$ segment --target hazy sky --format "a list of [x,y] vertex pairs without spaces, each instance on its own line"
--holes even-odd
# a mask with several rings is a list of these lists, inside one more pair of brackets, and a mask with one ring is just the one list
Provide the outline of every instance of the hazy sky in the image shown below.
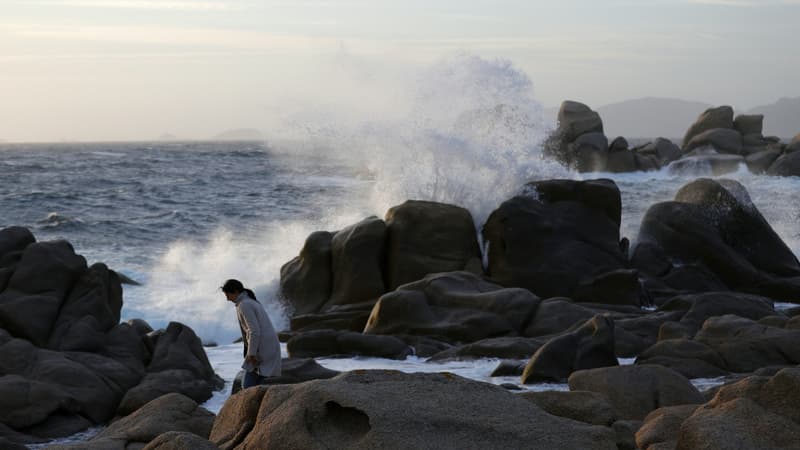
[[[391,79],[392,72],[405,73],[450,54],[464,52],[487,58],[506,58],[531,78],[537,98],[546,106],[558,105],[565,98],[580,100],[594,106],[644,96],[673,97],[747,108],[774,101],[783,96],[800,96],[800,34],[800,0],[494,0],[314,1],[228,0],[0,0],[0,139],[34,141],[69,139],[150,139],[167,132],[187,138],[206,138],[229,128],[252,127],[267,130],[288,104],[309,104],[329,96],[360,103],[368,94],[360,91],[358,77]],[[332,71],[346,63],[353,80]]]

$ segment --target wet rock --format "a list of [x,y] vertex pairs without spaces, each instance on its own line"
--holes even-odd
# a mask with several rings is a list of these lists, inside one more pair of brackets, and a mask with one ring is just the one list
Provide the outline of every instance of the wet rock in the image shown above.
[[574,159],[573,167],[580,172],[597,172],[606,170],[609,156],[608,147],[608,140],[601,132],[583,134],[573,142],[568,145],[569,151]]
[[280,281],[281,293],[292,309],[293,314],[305,314],[315,312],[330,298],[332,287],[332,243],[333,233],[325,231],[318,231],[309,235],[299,255],[282,266],[280,272]]
[[794,150],[793,152],[784,154],[776,159],[769,167],[766,172],[768,175],[781,176],[800,176],[800,152]]
[[782,153],[776,149],[767,149],[749,155],[744,159],[751,173],[760,174],[766,172],[769,168],[777,159]]
[[745,164],[745,160],[741,155],[723,154],[704,154],[687,156],[673,162],[668,166],[669,172],[675,174],[685,174],[694,175],[698,174],[718,176],[738,171],[741,165]]
[[694,136],[684,147],[684,152],[689,152],[697,148],[710,147],[722,154],[742,155],[743,149],[743,140],[742,136],[738,131],[730,129],[720,129],[718,128],[705,131]]
[[392,208],[386,213],[387,239],[387,258],[386,267],[389,291],[401,285],[419,280],[429,274],[465,270],[471,261],[480,261],[480,255],[474,223],[471,214],[464,208],[441,203],[410,200]]
[[291,330],[297,332],[302,332],[323,329],[358,331],[363,330],[375,302],[366,302],[363,309],[345,310],[336,310],[332,309],[325,312],[311,314],[297,315],[291,318],[290,323]]
[[88,441],[76,444],[58,445],[49,447],[55,450],[76,450],[88,448],[116,449],[123,450],[144,446],[164,433],[177,431],[188,432],[204,438],[209,436],[215,417],[213,413],[201,407],[194,401],[180,394],[174,393],[157,398],[148,403],[134,413],[112,423],[97,435]]
[[733,109],[729,106],[722,106],[714,108],[710,108],[700,114],[696,121],[690,127],[685,134],[683,142],[684,149],[695,136],[711,129],[732,129],[734,126],[733,117]]
[[[608,428],[591,426],[549,415],[532,403],[514,395],[500,387],[468,380],[451,374],[411,374],[389,371],[357,371],[343,374],[329,380],[314,381],[297,385],[286,385],[249,389],[228,400],[215,421],[210,440],[222,449],[255,446],[266,449],[277,448],[491,448],[569,449],[578,448],[616,449],[615,436]],[[467,397],[471,408],[462,407]]]
[[517,196],[505,202],[491,214],[483,229],[484,240],[488,242],[488,273],[493,281],[507,287],[523,287],[542,297],[571,296],[578,285],[602,274],[626,268],[627,256],[621,251],[619,231],[621,205],[618,188],[613,181],[601,179],[588,181],[552,180],[527,184],[531,194]]
[[[429,358],[429,361],[462,360],[467,359],[490,358],[527,359],[537,351],[547,340],[541,339],[522,337],[501,337],[484,339],[473,343],[456,346],[439,352]],[[515,375],[521,375],[521,371]]]
[[603,394],[613,405],[618,418],[630,420],[642,420],[650,412],[660,407],[666,406],[703,403],[703,397],[695,387],[685,377],[670,369],[655,365],[636,365],[630,366],[607,367],[574,372],[568,379],[570,390],[587,390]]
[[542,301],[535,315],[526,329],[524,333],[527,336],[546,336],[561,333],[577,324],[582,323],[594,317],[595,312],[588,308],[574,303],[570,299],[561,297],[555,297]]
[[598,113],[592,110],[586,105],[579,102],[571,101],[564,101],[561,105],[558,115],[558,128],[557,132],[561,135],[564,141],[568,142],[572,142],[582,135],[596,132],[603,133],[603,123]]
[[[318,379],[326,379],[331,378],[339,374],[340,372],[326,368],[320,365],[312,358],[283,358],[281,368],[281,376],[277,377],[267,377],[261,384],[265,385],[282,384],[293,384]],[[244,372],[239,370],[232,384],[231,396],[242,390],[241,384]]]
[[[632,263],[644,272],[660,264],[649,260],[655,257],[667,262],[674,268],[693,263],[704,267],[730,290],[783,299],[799,298],[800,294],[800,262],[770,226],[753,204],[743,186],[736,181],[724,180],[698,179],[682,187],[676,195],[676,201],[659,203],[650,207],[643,219],[639,237],[640,244],[634,251]],[[643,243],[648,254],[638,254]],[[660,275],[661,280],[667,278],[672,269],[665,275]]]
[[680,147],[671,141],[667,139],[659,137],[654,141],[636,150],[637,153],[644,156],[652,156],[656,158],[660,165],[665,165],[675,160],[679,159],[682,153]]
[[503,336],[517,336],[523,333],[541,301],[525,289],[506,288],[487,282],[468,272],[453,272],[430,275],[419,281],[405,285],[381,297],[372,312],[364,330],[365,334],[421,335],[449,342],[473,342],[487,338]]
[[381,295],[386,292],[386,285],[383,278],[383,271],[384,251],[387,229],[386,224],[376,217],[369,217],[336,233],[333,237],[331,243],[332,264],[331,266],[333,275],[331,296],[326,305],[335,305],[357,303],[364,301],[377,299]]
[[383,336],[364,334],[355,332],[332,330],[316,330],[297,334],[287,342],[287,351],[292,358],[303,358],[329,356],[366,356],[396,359],[403,359],[412,353],[412,349],[402,340],[392,336]]
[[615,354],[614,321],[608,317],[597,315],[575,331],[553,338],[541,347],[530,359],[522,375],[521,381],[526,384],[542,381],[563,381],[574,371],[600,367],[617,366],[618,362]]

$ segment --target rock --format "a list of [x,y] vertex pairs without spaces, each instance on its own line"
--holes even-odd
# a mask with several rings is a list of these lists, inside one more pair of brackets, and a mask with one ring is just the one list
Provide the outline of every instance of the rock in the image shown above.
[[585,307],[576,304],[567,298],[563,298],[556,297],[542,301],[533,319],[525,331],[525,336],[546,336],[561,333],[579,323],[582,323],[594,317],[595,312]]
[[648,155],[634,154],[637,170],[642,171],[653,171],[658,170],[661,166],[658,160],[655,156]]
[[746,157],[745,161],[750,171],[755,174],[760,174],[766,172],[769,168],[777,159],[782,153],[776,149],[768,149],[751,154]]
[[680,147],[671,141],[667,139],[659,137],[653,142],[649,143],[642,148],[638,149],[638,153],[642,155],[652,156],[656,157],[660,165],[665,165],[680,158],[682,153]]
[[27,228],[15,226],[0,229],[0,292],[5,290],[9,280],[21,258],[22,254],[27,246],[35,242],[34,236]]
[[744,157],[738,155],[703,154],[705,155],[687,156],[673,162],[668,167],[669,172],[673,174],[700,175],[712,175],[717,176],[738,171],[741,165],[745,163]]
[[766,172],[768,175],[781,176],[800,176],[800,152],[794,151],[790,153],[789,152],[777,158],[769,167]]
[[[522,337],[500,337],[484,339],[473,343],[461,345],[449,348],[436,353],[427,360],[433,362],[449,360],[462,360],[484,358],[527,359],[537,351],[546,341],[541,339]],[[522,375],[521,370],[515,375]]]
[[143,448],[143,450],[218,450],[218,447],[206,439],[195,434],[188,432],[169,431],[158,436]]
[[573,142],[568,147],[571,155],[573,155],[574,163],[570,166],[581,172],[597,172],[606,170],[609,155],[608,148],[608,139],[600,132],[582,134]]
[[315,312],[330,298],[332,287],[332,242],[333,234],[326,231],[318,231],[311,234],[306,240],[300,255],[282,266],[280,272],[280,282],[281,294],[291,307],[293,314],[305,314]]
[[542,297],[571,297],[576,287],[584,281],[605,273],[626,268],[627,258],[620,246],[619,226],[621,206],[619,190],[613,181],[603,179],[590,181],[551,180],[527,184],[531,195],[519,195],[505,202],[491,214],[483,229],[484,240],[488,243],[488,273],[493,281],[506,287],[523,287]]
[[[312,358],[283,358],[281,365],[281,376],[267,378],[261,383],[266,385],[277,384],[290,384],[299,383],[316,379],[326,379],[331,378],[339,374],[340,372],[326,368],[320,365]],[[241,390],[241,383],[244,371],[240,371],[235,378],[232,387],[231,395],[235,394]]]
[[490,375],[490,377],[504,377],[508,376],[513,377],[522,375],[527,364],[527,361],[519,361],[509,360],[507,361],[501,361],[498,365],[493,371]]
[[784,150],[785,154],[793,153],[797,151],[800,151],[800,133],[798,133],[786,146]]
[[[634,251],[632,264],[645,273],[661,264],[647,260],[658,257],[673,267],[667,274],[657,276],[663,280],[678,266],[695,264],[708,270],[726,289],[778,299],[800,298],[800,262],[770,226],[753,204],[743,186],[736,181],[724,180],[698,179],[682,187],[676,195],[676,201],[659,203],[650,207],[643,218],[638,240],[640,244]],[[647,254],[638,254],[644,243]],[[692,286],[684,286],[688,292]]]
[[637,365],[599,368],[574,372],[568,379],[570,390],[588,390],[605,395],[614,407],[619,419],[642,420],[650,412],[660,407],[666,406],[703,403],[703,398],[699,391],[684,377],[678,373],[665,367],[654,365]]
[[606,170],[613,173],[619,173],[632,172],[637,170],[635,154],[629,150],[625,149],[624,150],[614,151],[610,152],[608,156]]
[[[472,381],[450,374],[409,374],[391,371],[366,371],[345,373],[329,380],[314,381],[297,385],[283,385],[248,390],[230,398],[219,413],[209,439],[223,450],[238,447],[319,449],[326,448],[522,448],[555,450],[581,448],[616,449],[615,436],[611,430],[549,415],[532,403],[493,385]],[[464,399],[469,399],[470,408],[464,408]]]
[[693,336],[702,326],[705,321],[711,317],[731,314],[756,320],[776,314],[772,300],[758,296],[732,292],[710,292],[706,293],[678,296],[671,299],[660,307],[660,311],[686,311],[680,319],[680,323]]
[[683,405],[664,407],[658,408],[647,415],[635,436],[637,447],[645,450],[672,449],[676,448],[678,435],[682,422],[692,414],[697,409],[699,405]]
[[525,368],[521,379],[522,383],[527,384],[542,381],[561,381],[566,379],[573,371],[600,367],[615,366],[619,364],[615,355],[614,324],[613,320],[605,316],[597,315],[575,331],[554,338],[546,343],[533,355]]
[[332,293],[327,305],[335,305],[357,303],[364,301],[377,299],[381,295],[387,291],[383,278],[384,249],[387,230],[386,223],[374,216],[365,219],[338,232],[333,237],[331,243],[333,281],[332,286]]
[[733,122],[733,128],[743,135],[754,134],[761,135],[763,132],[763,121],[764,117],[763,114],[743,115],[740,114],[736,116]]
[[131,319],[126,322],[130,327],[134,329],[139,336],[144,336],[155,330],[151,327],[148,323],[142,319]]
[[315,330],[297,334],[287,342],[287,350],[291,358],[308,358],[339,355],[354,356],[365,356],[396,359],[404,359],[413,352],[411,348],[402,340],[392,336],[379,336],[346,331],[326,330]]
[[558,114],[558,127],[557,132],[565,142],[573,142],[581,136],[588,133],[603,133],[603,123],[598,113],[590,109],[587,105],[573,101],[563,101]]
[[695,136],[711,129],[732,129],[734,125],[733,120],[733,109],[729,106],[722,106],[714,108],[710,108],[703,112],[687,131],[683,140],[683,144],[684,150]]
[[487,282],[468,272],[451,272],[430,275],[419,281],[405,285],[381,297],[372,312],[364,330],[365,334],[402,334],[426,336],[449,342],[473,342],[490,337],[522,335],[541,301],[527,290],[515,288],[506,288]]
[[47,346],[53,350],[97,352],[103,348],[106,333],[119,323],[122,304],[122,288],[116,273],[112,271],[104,264],[95,264],[77,280],[61,307],[49,338]]
[[357,331],[359,332],[363,330],[375,302],[364,302],[363,309],[343,310],[336,310],[335,307],[325,312],[299,315],[294,316],[290,320],[290,327],[292,331],[300,332],[325,329]]
[[763,367],[795,365],[800,364],[800,330],[788,330],[759,324],[752,320],[730,315],[708,318],[694,339],[713,349],[725,363],[725,368],[731,372],[748,373]]
[[738,131],[730,129],[711,129],[698,134],[691,139],[684,149],[685,152],[689,152],[697,148],[710,147],[722,154],[742,155],[743,141],[742,135]]
[[464,270],[472,260],[479,260],[480,256],[475,227],[471,214],[466,209],[451,205],[432,202],[410,200],[392,208],[386,213],[387,237],[387,261],[386,266],[389,290],[394,290],[401,285],[419,280],[429,274]]
[[599,393],[587,391],[546,391],[538,392],[528,391],[518,395],[523,398],[534,403],[548,413],[557,416],[571,419],[594,425],[610,426],[616,419],[613,408],[607,399]]
[[704,448],[727,449],[749,448],[770,449],[797,448],[800,441],[800,415],[796,407],[800,385],[800,368],[783,369],[772,377],[749,377],[735,384],[721,388],[715,397],[703,407],[699,408],[681,424],[676,448]]
[[717,352],[710,347],[700,342],[687,339],[672,339],[658,342],[643,352],[637,359],[636,364],[655,364],[670,368],[688,378],[712,378],[727,375],[727,365]]
[[627,140],[623,137],[619,136],[613,140],[609,146],[609,152],[612,153],[621,151],[625,151],[629,149],[629,145]]
[[576,288],[573,294],[574,300],[581,302],[592,302],[611,305],[624,305],[645,306],[647,302],[647,295],[642,289],[637,270],[618,269],[583,280]]
[[77,280],[87,269],[86,261],[82,256],[76,255],[71,245],[65,241],[31,243],[25,249],[5,289],[0,295],[0,326],[16,337],[26,339],[41,347],[46,345],[53,326],[58,316],[62,303]]
[[134,413],[112,423],[89,441],[76,444],[59,445],[48,447],[55,450],[76,450],[88,448],[118,449],[124,450],[140,446],[144,446],[166,432],[188,432],[204,438],[208,437],[214,422],[214,414],[200,406],[192,400],[180,394],[175,393],[162,396],[148,403]]
[[617,438],[617,446],[618,450],[638,450],[635,439],[635,435],[643,422],[634,420],[621,420],[613,423],[611,428],[615,431]]
[[147,373],[141,383],[127,392],[120,403],[118,411],[119,415],[128,415],[150,401],[165,394],[173,392],[180,393],[199,403],[210,398],[213,390],[223,388],[224,382],[214,373],[200,340],[191,328],[176,322],[171,322],[157,340],[150,363],[147,368]]

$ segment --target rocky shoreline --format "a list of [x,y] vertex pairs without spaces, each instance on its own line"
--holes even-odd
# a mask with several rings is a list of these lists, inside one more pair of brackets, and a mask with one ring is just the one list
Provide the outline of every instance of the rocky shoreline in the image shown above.
[[[59,445],[52,448],[156,449],[313,448],[526,448],[667,449],[800,448],[800,367],[800,262],[753,204],[744,186],[733,180],[700,178],[684,185],[671,201],[651,204],[634,239],[620,235],[622,199],[612,179],[535,181],[498,206],[477,229],[470,211],[454,205],[411,200],[340,230],[311,233],[297,257],[281,268],[281,299],[291,311],[290,327],[279,334],[289,353],[282,376],[266,385],[240,392],[238,385],[217,416],[198,405],[224,384],[212,369],[198,336],[179,322],[157,331],[138,318],[121,323],[122,291],[120,276],[101,263],[90,266],[66,241],[37,242],[29,230],[15,226],[0,230],[0,447],[14,449],[73,434],[94,425],[109,425],[87,443]],[[568,101],[561,107],[559,133],[549,142],[552,156],[580,170],[642,170],[699,158],[717,168],[734,153],[738,164],[759,160],[766,174],[795,175],[798,138],[786,146],[759,135],[763,118],[733,115],[729,107],[707,110],[688,131],[682,148],[661,140],[632,151],[620,138],[608,145],[598,115],[583,105]],[[449,374],[412,374],[381,370],[332,371],[319,366],[313,358],[335,356],[404,359],[411,355],[434,361],[500,358],[494,376],[518,376],[521,383],[568,382],[569,392],[519,392]],[[689,379],[725,376],[726,384],[701,393]],[[618,358],[636,358],[634,365],[619,366]],[[799,304],[795,307],[776,309],[775,302]],[[716,154],[697,152],[710,145]]]

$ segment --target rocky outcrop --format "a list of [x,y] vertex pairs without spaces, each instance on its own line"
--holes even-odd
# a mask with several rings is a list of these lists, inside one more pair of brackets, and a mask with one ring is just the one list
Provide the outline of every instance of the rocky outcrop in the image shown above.
[[570,390],[585,390],[603,394],[612,404],[619,419],[640,420],[659,407],[688,404],[699,404],[704,402],[702,395],[685,377],[670,369],[656,365],[636,365],[593,369],[574,372],[568,379]]
[[[310,318],[331,313],[353,312],[350,307],[366,304],[374,304],[378,297],[404,284],[416,281],[431,273],[467,270],[480,274],[482,270],[475,227],[471,214],[464,208],[441,203],[409,200],[388,210],[385,221],[372,216],[337,232],[317,231],[308,237],[299,255],[281,268],[281,294],[290,307],[292,317],[303,316]],[[314,326],[313,329],[342,328],[329,324],[325,326]],[[293,321],[291,329],[298,330]],[[329,316],[320,319],[337,319]]]
[[[166,331],[153,332],[143,320],[119,324],[123,293],[118,275],[103,264],[89,265],[66,241],[37,242],[25,228],[14,227],[0,230],[0,339],[0,437],[14,442],[27,443],[74,434],[94,424],[102,424],[119,414],[130,413],[148,401],[164,393],[179,392],[192,396],[196,401],[205,401],[221,380],[213,373],[197,336],[183,325],[174,324]],[[149,377],[156,372],[164,375],[158,383]],[[139,401],[131,403],[122,400],[136,397]],[[131,405],[119,410],[121,402]],[[172,330],[183,330],[174,336]]]
[[[745,188],[736,181],[724,180],[698,179],[682,187],[676,195],[675,201],[659,203],[650,207],[642,221],[637,248],[633,251],[632,264],[645,275],[659,279],[664,296],[678,293],[718,290],[720,284],[726,289],[780,299],[800,298],[800,262],[770,226],[753,204]],[[695,268],[691,278],[673,276],[685,268]]]
[[187,432],[202,438],[208,438],[215,419],[214,414],[200,406],[192,400],[180,394],[175,393],[165,395],[149,402],[134,413],[113,423],[87,442],[75,444],[57,445],[48,447],[55,450],[77,450],[89,448],[126,450],[132,448],[143,447],[163,434],[169,432]]
[[[548,414],[534,404],[499,387],[469,380],[450,374],[408,374],[390,371],[357,371],[343,374],[329,380],[314,381],[297,385],[285,385],[247,389],[228,400],[215,421],[210,440],[222,449],[234,449],[256,447],[265,449],[304,448],[310,449],[337,448],[363,449],[368,448],[521,448],[554,450],[579,448],[616,449],[616,436],[609,428],[593,426]],[[467,398],[470,408],[462,407]]]
[[448,342],[473,342],[487,338],[511,335],[525,335],[525,330],[541,301],[527,290],[516,288],[506,288],[487,282],[468,272],[452,272],[430,275],[419,281],[405,285],[381,297],[373,309],[363,333],[368,334],[418,335],[431,337]]
[[683,147],[685,150],[693,138],[702,133],[710,130],[719,129],[733,129],[733,124],[734,114],[733,109],[729,106],[722,106],[714,108],[710,108],[700,114],[695,123],[690,126],[685,135],[683,141]]
[[787,153],[777,158],[769,167],[766,172],[768,175],[783,176],[800,176],[800,152],[794,151],[791,153]]
[[534,403],[548,413],[556,416],[563,417],[594,425],[611,426],[616,420],[615,411],[607,399],[601,394],[595,392],[574,390],[576,391],[560,391],[524,392],[517,395]]
[[287,350],[291,358],[304,358],[345,355],[352,356],[366,356],[397,359],[403,359],[412,353],[413,349],[402,340],[392,336],[381,336],[348,331],[330,330],[315,330],[294,335],[287,343]]
[[777,449],[797,448],[800,437],[800,419],[796,406],[800,389],[800,369],[788,368],[778,372],[773,376],[751,376],[733,384],[721,387],[712,400],[699,407],[690,406],[660,409],[650,414],[637,434],[636,441],[640,448],[647,450],[666,448],[689,449],[737,449],[744,448]]
[[588,181],[554,180],[530,183],[526,186],[530,194],[517,196],[505,202],[491,214],[483,228],[483,236],[488,246],[488,273],[492,280],[506,287],[524,287],[540,297],[571,296],[580,288],[584,297],[600,303],[616,303],[622,299],[630,304],[641,304],[637,276],[629,277],[614,289],[607,289],[608,283],[593,289],[598,277],[627,267],[627,258],[620,240],[619,231],[621,204],[619,191],[614,181],[601,179]]
[[598,113],[592,110],[584,104],[572,101],[563,101],[558,114],[558,126],[545,145],[545,154],[567,166],[582,172],[605,171],[609,156],[608,141],[603,132],[603,124]]
[[[263,380],[261,384],[293,384],[318,379],[326,379],[331,378],[339,374],[340,372],[326,368],[320,365],[312,358],[283,358],[281,364],[281,375],[278,377],[268,377]],[[244,372],[240,370],[233,381],[231,391],[232,396],[241,390],[241,385]]]

